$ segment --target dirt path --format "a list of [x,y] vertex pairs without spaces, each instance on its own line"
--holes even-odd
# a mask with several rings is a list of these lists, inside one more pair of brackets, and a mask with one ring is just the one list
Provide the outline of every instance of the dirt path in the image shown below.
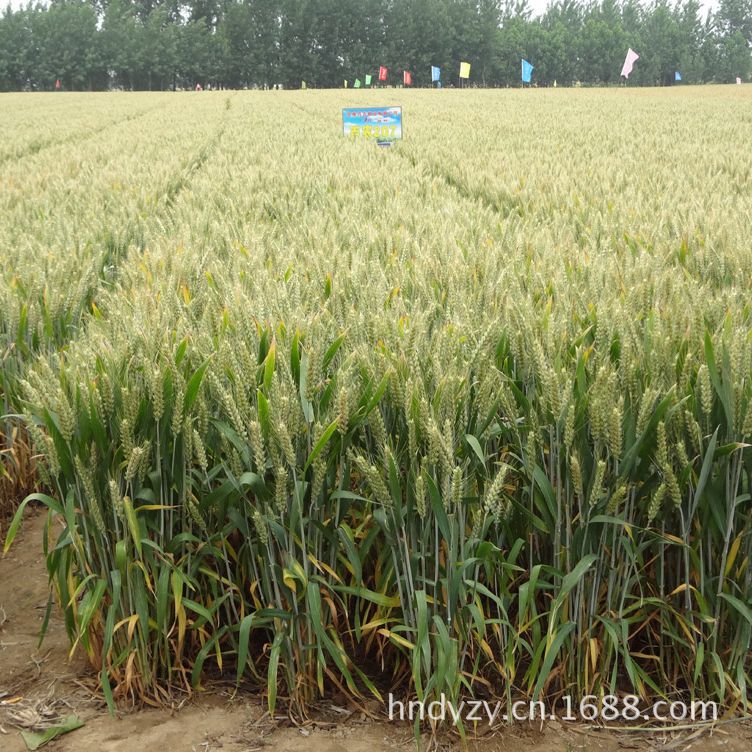
[[[145,710],[112,718],[93,692],[91,675],[81,657],[68,661],[69,646],[60,614],[54,610],[43,647],[37,651],[38,634],[44,617],[48,589],[41,542],[46,515],[30,509],[24,527],[8,555],[0,561],[0,752],[25,752],[26,747],[17,728],[12,725],[12,713],[40,711],[56,702],[55,709],[64,715],[76,713],[86,725],[46,746],[50,752],[152,752],[267,752],[393,752],[397,750],[416,750],[410,725],[382,723],[351,715],[344,721],[336,707],[308,728],[280,727],[268,721],[258,698],[231,695],[217,688],[172,710]],[[711,736],[706,733],[647,737],[635,734],[612,734],[553,723],[543,729],[519,724],[468,745],[473,752],[609,752],[628,749],[717,750],[748,752],[752,747],[752,727],[736,724],[718,728]],[[448,739],[438,745],[445,750],[457,745]]]

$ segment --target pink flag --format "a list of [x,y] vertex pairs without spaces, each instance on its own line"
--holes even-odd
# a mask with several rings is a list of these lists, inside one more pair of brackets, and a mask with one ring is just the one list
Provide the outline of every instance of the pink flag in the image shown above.
[[628,78],[633,69],[634,63],[639,59],[639,55],[634,51],[630,47],[627,53],[623,67],[621,71],[621,76]]

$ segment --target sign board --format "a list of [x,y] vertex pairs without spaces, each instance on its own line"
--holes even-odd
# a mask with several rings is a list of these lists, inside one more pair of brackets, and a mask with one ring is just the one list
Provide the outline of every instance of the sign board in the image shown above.
[[347,108],[342,110],[343,128],[344,136],[354,140],[359,139],[373,140],[382,145],[390,144],[394,141],[402,139],[402,111],[400,106],[392,106],[390,107],[373,107]]

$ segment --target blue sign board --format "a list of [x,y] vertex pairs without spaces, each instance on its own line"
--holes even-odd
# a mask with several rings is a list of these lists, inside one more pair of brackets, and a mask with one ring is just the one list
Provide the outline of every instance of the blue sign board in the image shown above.
[[389,144],[396,140],[402,139],[402,111],[400,106],[391,106],[389,107],[373,107],[347,108],[342,110],[343,128],[344,136],[354,140],[362,139],[373,140],[380,144]]

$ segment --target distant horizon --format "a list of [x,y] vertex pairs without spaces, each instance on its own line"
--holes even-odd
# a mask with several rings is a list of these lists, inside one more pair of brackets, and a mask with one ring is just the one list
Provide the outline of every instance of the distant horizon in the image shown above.
[[[528,0],[530,6],[535,16],[541,16],[551,3],[551,0]],[[707,16],[708,12],[717,9],[720,0],[700,0],[700,10],[703,18]],[[17,10],[28,5],[28,0],[7,0],[4,2],[0,1],[0,7],[4,9],[9,5],[13,10]],[[40,4],[46,5],[45,0],[40,0]]]

